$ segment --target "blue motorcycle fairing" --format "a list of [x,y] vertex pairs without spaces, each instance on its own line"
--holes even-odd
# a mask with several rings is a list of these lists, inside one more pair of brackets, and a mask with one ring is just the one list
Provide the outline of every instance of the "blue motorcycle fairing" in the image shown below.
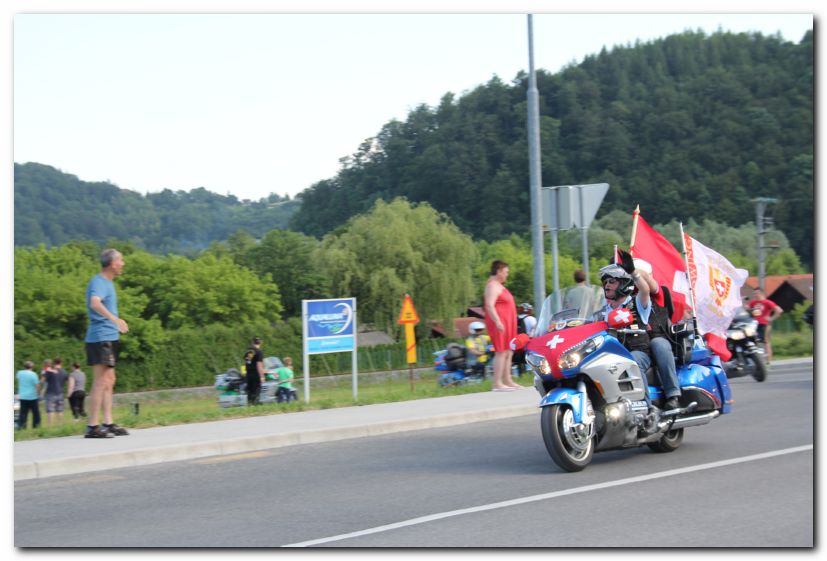
[[730,387],[724,371],[717,355],[711,355],[706,364],[691,364],[677,370],[681,388],[692,387],[703,389],[722,403],[721,414],[732,412],[732,396]]
[[575,389],[562,387],[558,387],[553,389],[541,399],[539,407],[545,407],[556,404],[565,404],[570,406],[572,410],[575,423],[581,423],[586,411],[587,396]]

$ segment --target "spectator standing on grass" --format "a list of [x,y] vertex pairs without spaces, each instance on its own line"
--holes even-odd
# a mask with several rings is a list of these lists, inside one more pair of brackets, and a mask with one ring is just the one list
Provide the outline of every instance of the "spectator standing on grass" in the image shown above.
[[34,363],[28,360],[24,362],[23,369],[18,371],[16,374],[18,385],[18,396],[20,400],[20,408],[18,422],[18,429],[25,429],[29,411],[32,411],[32,428],[38,428],[40,425],[40,416],[39,403],[40,385],[38,375],[33,371]]
[[284,357],[283,361],[284,365],[276,370],[276,374],[278,382],[278,386],[276,396],[277,402],[289,401],[293,390],[292,383],[294,380],[294,373],[292,367],[292,357]]
[[62,366],[62,359],[56,357],[53,362],[46,360],[51,365],[47,368],[44,368],[42,382],[45,388],[44,395],[44,399],[46,404],[47,420],[47,427],[51,427],[57,421],[62,421],[65,401],[64,387],[68,378],[68,374]]
[[263,353],[261,349],[262,341],[260,337],[254,337],[252,341],[252,346],[245,352],[246,389],[248,405],[256,405],[260,403],[260,396],[261,386],[265,380],[265,371],[263,361]]
[[591,296],[592,292],[586,283],[587,278],[586,274],[583,270],[577,269],[573,274],[574,286],[567,288],[564,294],[564,298],[563,309],[580,308],[585,300]]
[[[112,415],[112,405],[116,373],[115,369],[119,353],[120,335],[128,332],[128,324],[118,316],[117,296],[113,280],[122,274],[125,263],[122,254],[114,249],[105,249],[100,256],[101,272],[91,279],[87,287],[86,300],[89,323],[85,340],[87,363],[93,367],[93,380],[89,397],[90,407],[89,418],[84,437],[89,438],[108,438],[130,434],[127,430],[115,424]],[[97,424],[102,411],[103,425]]]
[[73,365],[73,370],[69,375],[67,391],[68,398],[71,410],[75,419],[87,416],[84,405],[86,395],[85,391],[86,377],[85,373],[80,368],[80,364],[76,362]]

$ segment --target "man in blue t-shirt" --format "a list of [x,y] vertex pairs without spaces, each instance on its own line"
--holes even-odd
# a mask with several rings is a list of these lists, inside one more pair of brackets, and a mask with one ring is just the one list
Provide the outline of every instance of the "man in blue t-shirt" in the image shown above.
[[[118,355],[120,334],[128,332],[128,324],[118,316],[117,297],[113,280],[122,273],[124,262],[122,254],[114,249],[105,249],[101,255],[101,272],[90,280],[87,288],[86,297],[89,324],[85,340],[88,365],[93,366],[93,381],[89,397],[89,421],[85,434],[85,438],[107,438],[117,435],[125,435],[130,434],[125,429],[114,424],[112,417],[112,402],[115,380],[115,367]],[[98,425],[98,419],[101,408],[103,412],[103,425]]]
[[34,365],[32,361],[25,361],[23,370],[19,370],[16,375],[18,383],[18,395],[20,402],[20,408],[18,422],[18,428],[25,429],[27,424],[28,412],[31,411],[33,415],[33,428],[38,428],[40,424],[39,398],[40,382],[38,375],[33,370]]

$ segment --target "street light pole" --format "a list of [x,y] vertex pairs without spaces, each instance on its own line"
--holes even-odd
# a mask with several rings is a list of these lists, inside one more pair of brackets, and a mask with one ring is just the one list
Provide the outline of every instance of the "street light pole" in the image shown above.
[[544,255],[542,229],[541,186],[542,185],[540,155],[539,108],[539,99],[534,68],[533,47],[533,26],[532,15],[528,13],[529,81],[529,85],[527,94],[528,116],[528,131],[531,221],[534,289],[534,305],[536,310],[540,310],[545,297]]
[[767,204],[775,203],[777,199],[773,198],[759,197],[752,200],[756,205],[757,248],[758,274],[759,287],[762,292],[765,291],[765,259],[764,250],[766,247],[764,244],[765,224],[764,213]]

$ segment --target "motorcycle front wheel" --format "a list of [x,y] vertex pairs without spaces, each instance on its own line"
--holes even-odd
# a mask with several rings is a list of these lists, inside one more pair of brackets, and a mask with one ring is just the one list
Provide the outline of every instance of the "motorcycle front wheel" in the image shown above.
[[541,414],[541,424],[543,440],[549,454],[554,462],[563,469],[569,472],[581,471],[590,464],[594,451],[594,440],[590,426],[575,423],[572,410],[569,406],[555,404],[543,408]]
[[746,361],[752,365],[751,372],[754,379],[759,382],[764,382],[767,376],[766,366],[763,360],[754,354],[746,356]]

